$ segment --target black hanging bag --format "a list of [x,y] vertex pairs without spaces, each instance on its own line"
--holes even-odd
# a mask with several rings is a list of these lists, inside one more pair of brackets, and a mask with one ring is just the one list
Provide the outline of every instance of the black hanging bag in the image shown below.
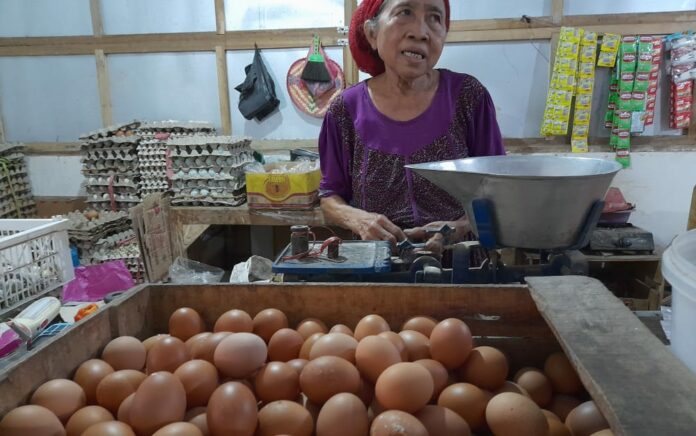
[[246,76],[245,81],[234,88],[240,93],[240,97],[238,107],[243,116],[248,120],[255,118],[260,122],[269,115],[278,107],[280,103],[276,96],[274,83],[265,66],[261,58],[260,51],[256,46],[254,57],[252,64],[245,66],[245,72]]

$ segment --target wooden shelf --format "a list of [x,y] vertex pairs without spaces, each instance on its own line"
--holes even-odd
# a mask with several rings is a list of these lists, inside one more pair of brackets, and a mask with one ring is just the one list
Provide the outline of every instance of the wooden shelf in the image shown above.
[[246,204],[236,207],[171,207],[171,220],[179,225],[205,224],[210,225],[251,225],[284,226],[303,224],[313,226],[325,224],[323,213],[319,207],[309,210],[250,210]]
[[586,255],[588,262],[656,262],[660,261],[662,256],[659,252],[655,254],[650,254],[628,255],[624,254],[618,255]]

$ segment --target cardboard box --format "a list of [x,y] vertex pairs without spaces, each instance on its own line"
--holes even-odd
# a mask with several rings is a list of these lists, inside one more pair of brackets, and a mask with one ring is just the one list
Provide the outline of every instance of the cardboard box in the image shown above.
[[273,170],[286,169],[303,164],[303,161],[271,164],[264,166],[266,173],[246,173],[246,184],[248,207],[252,209],[312,209],[318,202],[318,192],[321,175],[319,168],[308,172],[298,173],[285,172],[273,174]]

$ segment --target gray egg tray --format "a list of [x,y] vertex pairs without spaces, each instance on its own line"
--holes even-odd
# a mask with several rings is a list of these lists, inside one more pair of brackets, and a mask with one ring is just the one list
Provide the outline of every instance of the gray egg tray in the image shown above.
[[23,151],[25,147],[20,143],[2,143],[0,146],[0,158],[7,161],[6,166],[0,168],[0,218],[19,218],[34,217],[36,214],[36,205],[33,198],[31,186],[29,179]]

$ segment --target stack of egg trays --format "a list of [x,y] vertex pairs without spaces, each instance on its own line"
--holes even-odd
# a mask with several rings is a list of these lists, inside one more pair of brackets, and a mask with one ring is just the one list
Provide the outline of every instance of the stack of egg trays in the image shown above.
[[[133,122],[91,132],[79,138],[83,141],[81,148],[83,171],[86,179],[87,201],[91,208],[98,210],[127,210],[140,202],[138,163],[137,148],[140,138],[136,132],[141,122]],[[113,203],[109,189],[113,190]],[[111,188],[109,185],[112,178]]]
[[23,144],[15,143],[13,144],[0,144],[0,158],[6,165],[0,164],[0,218],[24,218],[36,216],[36,205],[33,197],[23,150]]
[[95,245],[95,250],[91,252],[88,261],[92,264],[97,264],[117,260],[122,260],[125,264],[135,281],[141,283],[144,281],[145,273],[139,246],[133,229],[128,229],[121,232],[112,234],[100,239]]
[[68,235],[71,243],[77,247],[80,257],[81,263],[87,265],[92,263],[93,254],[98,248],[98,241],[116,234],[122,233],[132,228],[130,218],[128,213],[123,211],[114,212],[106,211],[101,212],[98,218],[89,221],[82,212],[77,211],[69,213],[66,217],[71,221],[71,227],[68,231]]
[[193,121],[187,122],[169,121],[145,122],[138,129],[141,140],[138,146],[138,161],[140,177],[140,191],[143,196],[154,193],[168,191],[170,187],[170,181],[167,177],[167,140],[187,136],[195,136],[215,135],[215,129],[212,123]]
[[245,167],[254,162],[253,151],[250,146],[251,140],[247,138],[224,136],[208,137],[202,136],[171,139],[168,143],[172,165],[172,189],[173,193],[172,204],[195,206],[238,206],[246,201]]

